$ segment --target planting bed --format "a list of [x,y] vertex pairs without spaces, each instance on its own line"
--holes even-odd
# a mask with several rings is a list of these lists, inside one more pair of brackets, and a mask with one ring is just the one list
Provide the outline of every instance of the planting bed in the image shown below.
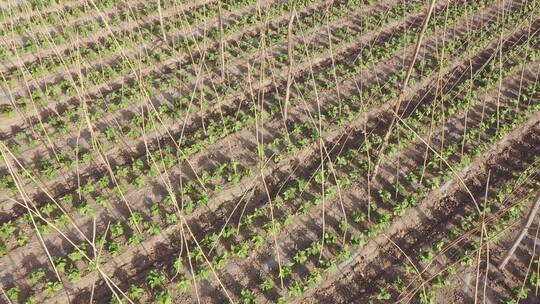
[[[540,214],[534,214],[522,240],[518,239],[540,194],[540,0],[168,0],[146,1],[92,0],[16,0],[0,4],[0,303],[477,303],[540,303],[540,260],[538,242]],[[502,267],[501,263],[517,238],[517,248]]]

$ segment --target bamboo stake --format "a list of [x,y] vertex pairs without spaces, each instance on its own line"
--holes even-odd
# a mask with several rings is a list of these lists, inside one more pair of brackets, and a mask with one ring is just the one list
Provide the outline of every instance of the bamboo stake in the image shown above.
[[287,76],[286,93],[283,113],[285,128],[286,126],[289,100],[290,98],[290,89],[292,81],[293,54],[293,43],[292,38],[293,34],[292,32],[293,28],[293,24],[296,11],[294,5],[291,14],[287,30],[288,32],[288,45],[287,49],[288,53],[288,60],[289,64],[287,72]]
[[[429,8],[420,33],[416,42],[415,51],[411,62],[408,69],[402,86],[399,94],[396,101],[394,109],[394,113],[398,113],[403,99],[405,94],[405,89],[409,81],[416,60],[419,52],[423,37],[427,28],[429,21],[434,9],[435,4],[436,0],[431,0]],[[382,158],[384,154],[383,153],[386,147],[393,128],[396,122],[396,116],[393,116],[390,124],[386,132],[382,142],[377,153],[375,157],[376,159],[374,168],[370,180],[374,180],[377,174]]]
[[510,248],[507,252],[502,260],[499,265],[498,268],[502,270],[509,261],[515,251],[525,236],[531,225],[537,213],[540,208],[540,191],[536,197],[536,201],[533,206],[530,210],[526,223],[522,229],[522,230]]

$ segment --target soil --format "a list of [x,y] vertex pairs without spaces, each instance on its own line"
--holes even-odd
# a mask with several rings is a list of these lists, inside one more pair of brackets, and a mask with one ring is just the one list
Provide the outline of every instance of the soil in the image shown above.
[[[99,152],[92,143],[92,134],[85,125],[62,134],[45,122],[52,137],[32,147],[26,146],[0,162],[0,177],[13,175],[6,165],[18,162],[38,176],[38,182],[23,181],[24,195],[13,195],[0,188],[0,223],[14,222],[17,232],[30,235],[25,245],[19,246],[15,232],[0,240],[10,250],[1,258],[0,283],[4,291],[15,286],[21,289],[20,300],[31,295],[42,303],[108,303],[117,287],[123,292],[136,285],[144,287],[140,303],[154,302],[159,290],[170,290],[176,303],[204,303],[243,302],[249,290],[257,303],[276,302],[281,295],[291,303],[379,303],[381,290],[389,290],[390,301],[397,303],[419,302],[422,290],[433,291],[435,303],[470,303],[482,298],[493,304],[514,297],[513,289],[527,280],[530,262],[537,257],[536,230],[531,229],[506,268],[500,271],[496,265],[519,231],[527,212],[522,212],[489,246],[489,256],[481,252],[478,268],[460,265],[460,251],[472,249],[472,242],[483,242],[481,224],[478,220],[454,242],[445,242],[445,246],[428,265],[418,257],[438,240],[443,240],[486,199],[490,200],[540,155],[540,112],[526,112],[538,103],[538,92],[514,105],[528,86],[538,85],[540,61],[527,55],[536,49],[540,20],[536,14],[495,36],[480,48],[465,50],[463,45],[444,57],[448,64],[428,70],[415,69],[397,113],[407,122],[426,109],[444,107],[472,92],[477,92],[470,104],[435,121],[427,115],[414,123],[420,134],[384,158],[377,177],[369,180],[369,171],[348,184],[335,186],[354,169],[363,172],[362,166],[375,155],[358,151],[367,145],[366,138],[383,137],[391,122],[396,95],[392,77],[405,73],[415,52],[414,41],[333,87],[325,87],[326,81],[313,76],[338,66],[350,71],[363,50],[386,45],[403,32],[414,33],[421,28],[426,12],[422,9],[363,33],[364,21],[397,5],[410,5],[409,1],[384,0],[348,11],[341,17],[290,38],[294,46],[305,41],[324,46],[335,42],[327,31],[347,28],[362,35],[291,67],[292,96],[298,99],[288,110],[286,123],[280,111],[243,126],[213,141],[203,142],[203,148],[153,177],[144,176],[144,185],[136,189],[129,183],[143,174],[133,170],[118,182],[126,189],[120,198],[113,196],[113,185],[79,196],[80,185],[92,184],[118,166],[132,167],[142,160],[144,170],[149,169],[149,152],[176,151],[182,138],[195,142],[198,131],[208,135],[208,121],[233,120],[241,110],[274,106],[283,109],[283,101],[272,96],[285,94],[288,66],[277,61],[288,53],[287,40],[253,52],[226,59],[227,79],[221,78],[221,65],[196,64],[206,51],[219,51],[219,38],[186,55],[174,54],[163,62],[144,67],[136,77],[132,71],[102,85],[85,87],[80,97],[63,96],[57,104],[17,114],[0,122],[0,139],[14,143],[17,131],[35,137],[35,128],[51,115],[132,84],[143,75],[160,75],[161,79],[176,77],[188,63],[190,79],[171,89],[151,88],[150,96],[92,122],[95,133],[119,127],[151,107],[172,103],[173,96],[195,95],[222,84],[237,84],[242,88],[213,103],[198,104],[199,97],[191,97],[190,104],[196,109],[180,119],[166,119],[137,139],[122,136],[117,144],[107,143]],[[57,280],[47,254],[67,260],[75,245],[109,231],[112,223],[121,223],[127,233],[113,239],[123,246],[116,257],[104,250],[99,272],[87,270],[88,262],[83,260],[71,263],[81,272],[81,278],[71,283],[65,271],[60,273],[64,290],[48,295],[45,282]],[[520,11],[528,1],[494,2],[429,33],[419,47],[417,62],[437,62],[443,45],[496,21],[503,7],[506,14]],[[26,210],[14,201],[24,199],[41,212],[50,201],[65,209],[72,223],[38,237],[32,226],[21,222]],[[73,150],[81,142],[94,155],[91,163],[63,169],[48,181],[39,172],[41,158],[54,159],[57,152]],[[190,264],[205,265],[186,253],[200,245],[210,261],[227,252],[228,262],[182,294],[175,283],[182,277],[192,279]],[[533,203],[525,197],[537,190],[540,172],[538,167],[533,176],[515,188],[506,201],[486,213],[488,228],[502,219],[508,208],[522,200],[524,211]],[[282,13],[269,21],[250,24],[225,38],[225,44],[240,44],[258,37],[264,27],[286,28],[291,14]],[[477,135],[476,142],[463,144],[465,131],[489,123],[491,117],[501,117],[501,125],[511,125],[511,118],[498,112],[507,108],[514,116],[529,114],[526,120],[511,127],[509,133],[493,141],[497,128],[489,127]],[[210,193],[207,202],[186,215],[163,203],[171,191],[178,194],[191,182],[197,193],[178,197],[179,205],[195,200],[198,193]],[[18,84],[7,96],[28,96],[31,88],[48,86],[79,73],[72,65],[66,73],[50,74],[28,83]],[[367,100],[351,103],[351,115],[367,102],[374,102],[347,121],[330,118],[332,111],[377,83],[382,87]],[[266,145],[304,121],[308,127],[292,140],[293,151],[286,153],[286,141],[263,151],[264,167],[255,151],[262,140]],[[98,60],[95,65],[108,66],[124,56],[136,56],[154,47],[168,48],[157,34],[155,40]],[[243,8],[223,15],[223,22],[230,25],[248,15],[277,5],[278,1],[256,1]],[[443,181],[399,215],[393,215],[395,204],[435,178]],[[232,160],[239,164],[233,171],[211,179],[211,184],[222,187],[216,191],[200,183],[201,176]],[[295,12],[304,19],[317,11],[345,5],[346,1],[316,1]],[[455,144],[461,150],[423,171],[427,159],[436,155],[426,147],[426,141],[438,151]],[[200,34],[219,25],[218,17],[213,15],[189,30],[168,33],[169,37]],[[144,228],[139,245],[127,245],[128,236],[138,233],[127,223],[134,210],[142,215]],[[392,220],[359,248],[352,245],[351,237],[371,231],[385,213]],[[251,242],[254,233],[265,236],[261,248],[250,248],[244,257],[234,256],[232,247]],[[318,270],[322,279],[298,296],[292,296],[293,283],[303,283]],[[294,262],[297,253],[324,239],[320,255],[309,256],[304,263]],[[2,67],[2,71],[36,62],[52,53],[45,50]],[[113,27],[115,33],[159,24],[159,16],[153,15],[142,23]],[[432,287],[434,281],[451,264],[458,269],[441,288]],[[433,16],[444,16],[448,7],[460,7],[462,0],[437,2]],[[464,87],[471,75],[496,78],[499,68],[508,72],[493,86],[481,78]],[[149,286],[148,276],[157,269],[166,276],[158,290]],[[459,168],[461,157],[490,142],[486,152],[471,157],[469,163]],[[33,285],[29,281],[29,273],[38,268],[46,269],[46,278]],[[285,191],[301,181],[312,183],[289,200]],[[310,206],[324,189],[337,188],[335,196],[322,199],[322,205]],[[267,231],[268,223],[291,216],[274,235]],[[171,267],[178,256],[184,262],[185,274],[175,276]],[[526,51],[509,61],[498,61],[498,56],[510,54],[526,45]],[[266,212],[247,226],[241,221],[258,209]],[[109,35],[105,30],[77,44],[86,45]],[[250,173],[233,183],[226,175],[249,169]],[[93,207],[90,217],[81,215],[77,208],[86,202]],[[177,223],[165,226],[164,212],[178,215]],[[315,96],[301,96],[296,84],[312,88]],[[270,292],[262,292],[258,286],[266,278],[274,284]],[[325,272],[321,259],[337,259],[335,267]],[[321,164],[328,172],[324,184],[316,183]],[[220,237],[211,251],[204,241],[212,234]],[[420,169],[422,176],[420,182],[406,182],[407,177]],[[352,211],[367,214],[367,220],[355,224]],[[98,194],[111,199],[107,208],[97,205]],[[178,5],[176,9],[200,6],[209,1],[199,1]],[[397,277],[405,279],[405,289],[397,291],[393,283]],[[160,225],[160,232],[152,235],[146,230],[151,222]],[[289,264],[292,274],[280,280],[278,272]],[[339,164],[339,157],[359,153],[344,166]],[[228,238],[222,234],[228,225],[239,230]],[[442,171],[449,164],[456,169],[444,180]],[[69,193],[75,198],[72,204],[62,203],[61,198]],[[310,139],[304,148],[297,148],[298,138]],[[523,303],[537,303],[533,290]],[[166,20],[179,13],[171,9],[162,15]],[[406,265],[414,265],[420,274],[409,274]],[[344,247],[349,250],[349,257],[337,260]],[[73,24],[98,17],[87,14]],[[381,196],[387,189],[392,196],[389,202]],[[63,45],[58,51],[63,52],[76,45]],[[485,285],[486,292],[477,292],[476,285]],[[402,132],[389,143],[398,145]],[[320,138],[311,138],[313,129],[319,131]],[[281,152],[282,158],[277,162],[270,159]],[[162,209],[156,214],[150,210],[156,206]],[[81,72],[88,73],[92,68],[89,64]],[[96,254],[89,248],[85,252],[92,257]],[[340,229],[346,219],[346,234]],[[90,103],[90,111],[101,108]],[[473,36],[467,47],[480,37]],[[298,211],[308,203],[306,212]],[[538,217],[532,227],[540,226]]]

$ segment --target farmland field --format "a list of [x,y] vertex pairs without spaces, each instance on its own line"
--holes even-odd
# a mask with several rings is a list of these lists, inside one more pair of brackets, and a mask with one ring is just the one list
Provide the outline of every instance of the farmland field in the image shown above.
[[540,303],[540,0],[1,0],[0,13],[0,303]]

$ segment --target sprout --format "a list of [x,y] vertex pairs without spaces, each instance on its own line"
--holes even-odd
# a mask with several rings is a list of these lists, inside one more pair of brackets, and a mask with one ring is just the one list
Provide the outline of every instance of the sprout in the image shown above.
[[376,297],[379,300],[389,300],[391,298],[391,294],[389,292],[386,288],[381,288],[378,293]]

